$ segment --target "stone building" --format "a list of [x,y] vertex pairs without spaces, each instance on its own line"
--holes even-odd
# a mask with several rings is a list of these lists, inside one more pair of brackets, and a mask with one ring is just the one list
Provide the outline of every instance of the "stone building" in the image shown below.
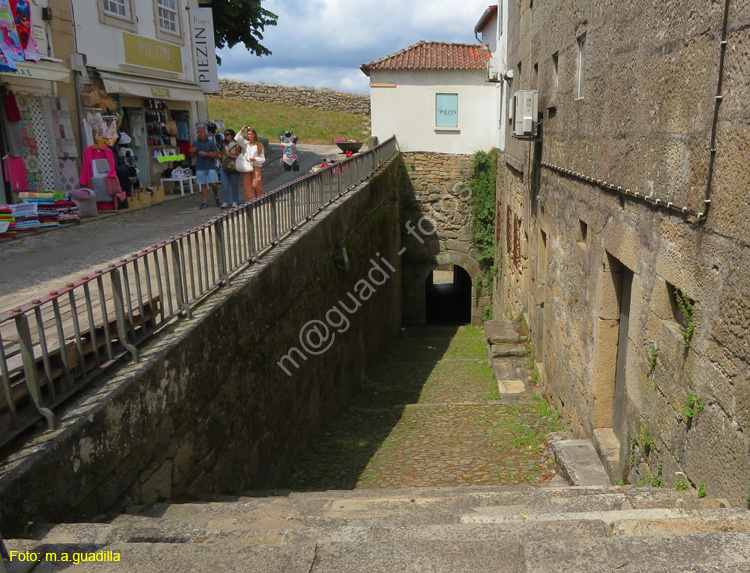
[[517,0],[509,3],[508,67],[512,69],[511,91],[538,90],[537,140],[514,139],[509,128],[505,150],[498,160],[498,276],[494,303],[496,316],[525,315],[530,328],[541,387],[579,436],[592,437],[612,477],[631,482],[662,480],[669,487],[682,478],[736,504],[745,504],[750,490],[750,231],[750,75],[750,8],[746,2],[639,1],[616,3]]

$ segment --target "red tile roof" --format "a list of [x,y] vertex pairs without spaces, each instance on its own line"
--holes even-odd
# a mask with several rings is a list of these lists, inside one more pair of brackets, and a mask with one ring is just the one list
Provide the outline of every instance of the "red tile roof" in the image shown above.
[[491,55],[486,45],[480,44],[468,44],[424,41],[418,43],[392,54],[363,65],[359,68],[369,77],[371,70],[414,70],[421,69],[484,70]]

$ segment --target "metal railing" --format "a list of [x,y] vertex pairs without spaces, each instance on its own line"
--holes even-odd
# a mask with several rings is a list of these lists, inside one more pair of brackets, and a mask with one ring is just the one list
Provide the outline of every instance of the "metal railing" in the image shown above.
[[256,261],[262,254],[341,196],[375,173],[398,150],[394,137],[372,149],[293,181],[257,199],[223,214],[196,228],[149,247],[22,306],[0,314],[0,370],[3,386],[0,402],[0,446],[43,418],[51,430],[58,424],[53,409],[121,357],[129,354],[134,362],[139,360],[137,346],[177,317],[191,317],[191,310],[200,300],[230,281],[231,277]]

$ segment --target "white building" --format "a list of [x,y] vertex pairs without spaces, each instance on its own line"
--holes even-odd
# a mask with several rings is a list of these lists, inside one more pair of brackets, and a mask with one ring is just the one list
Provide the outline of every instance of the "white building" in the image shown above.
[[146,173],[153,182],[164,167],[153,161],[154,151],[176,146],[165,138],[164,127],[177,122],[189,126],[189,139],[193,136],[195,122],[208,119],[206,92],[218,91],[212,21],[206,18],[206,8],[199,12],[198,0],[97,0],[92,8],[91,0],[72,0],[77,53],[81,56],[76,69],[83,75],[83,82],[103,87],[107,94],[120,104],[124,116],[123,124],[133,139],[132,146],[139,159],[142,183]]
[[507,73],[507,0],[501,0],[497,4],[489,6],[481,16],[474,29],[475,37],[489,48],[491,56],[487,69],[487,81],[493,83],[495,87],[495,100],[491,109],[490,120],[497,131],[497,137],[494,146],[503,151],[505,147],[505,132],[507,121],[507,108],[513,80]]
[[472,154],[478,150],[488,151],[498,145],[497,121],[488,121],[487,113],[496,107],[496,85],[487,81],[487,65],[491,55],[488,47],[481,44],[469,44],[422,41],[400,51],[361,66],[362,70],[370,79],[372,133],[382,140],[395,134],[402,152],[416,151],[461,154]]

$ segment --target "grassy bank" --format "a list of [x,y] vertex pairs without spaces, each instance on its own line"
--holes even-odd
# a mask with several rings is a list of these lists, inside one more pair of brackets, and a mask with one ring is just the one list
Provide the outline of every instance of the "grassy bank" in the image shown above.
[[362,140],[370,135],[370,117],[365,115],[287,106],[271,103],[263,103],[232,98],[208,97],[209,116],[216,119],[223,119],[227,127],[237,130],[246,124],[254,128],[260,137],[266,137],[273,142],[278,141],[278,137],[286,130],[292,130],[299,138],[300,143],[315,144],[330,144],[333,140],[343,137],[350,139]]

